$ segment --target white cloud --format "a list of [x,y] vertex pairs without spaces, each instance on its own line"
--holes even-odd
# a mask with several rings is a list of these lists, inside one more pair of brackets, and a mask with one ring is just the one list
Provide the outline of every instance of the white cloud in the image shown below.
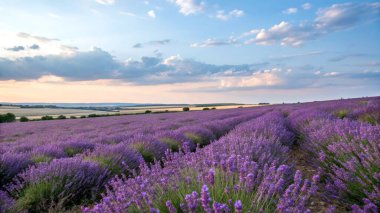
[[148,11],[147,15],[148,13],[148,17],[149,16],[152,18],[156,18],[156,15],[154,10],[149,10],[151,11]]
[[38,82],[43,83],[59,83],[64,82],[64,78],[58,76],[52,75],[44,75],[37,79]]
[[283,11],[284,14],[293,14],[297,13],[298,9],[296,8],[288,8],[288,9]]
[[199,2],[196,0],[170,0],[178,6],[180,7],[180,8],[179,12],[187,16],[188,15],[199,13],[203,11],[205,6],[205,3],[203,2]]
[[111,5],[115,3],[115,0],[96,0],[97,3],[105,5]]
[[324,74],[323,75],[323,76],[330,77],[339,75],[339,73],[337,72],[329,72]]
[[42,37],[38,36],[34,36],[26,33],[0,32],[0,38],[1,36],[0,45],[0,57],[6,58],[13,59],[24,57],[46,56],[49,55],[61,55],[65,56],[74,54],[76,52],[76,48],[62,44],[59,40]]
[[304,22],[297,25],[294,25],[284,21],[277,24],[268,29],[253,30],[242,34],[239,38],[243,38],[250,35],[255,37],[246,40],[245,43],[248,44],[254,43],[261,45],[272,45],[278,43],[284,46],[291,46],[298,47],[303,45],[305,41],[312,40],[326,34],[338,31],[347,30],[362,24],[377,20],[380,13],[380,3],[359,3],[355,4],[351,3],[344,3],[342,4],[335,4],[329,7],[318,10],[316,17],[312,22]]
[[278,74],[282,70],[278,68],[272,68],[274,69],[270,69],[256,72],[251,75],[247,76],[242,76],[222,77],[220,80],[220,87],[224,88],[235,87],[251,87],[270,86],[274,86],[279,85],[284,82],[283,81]]
[[272,45],[279,41],[280,41],[281,45],[284,46],[301,46],[303,43],[303,38],[305,35],[301,33],[298,32],[302,31],[301,27],[300,29],[294,27],[290,24],[287,22],[283,21],[283,22],[273,26],[269,29],[262,29],[256,34],[255,38],[250,39],[246,41],[246,44],[255,43],[261,45]]
[[123,15],[127,15],[132,17],[136,17],[137,15],[135,13],[124,11],[120,11],[119,14]]
[[196,48],[203,48],[208,47],[223,46],[235,44],[238,44],[238,41],[236,39],[232,38],[226,41],[213,39],[212,40],[211,38],[204,41],[196,43],[191,44],[190,46]]
[[236,9],[233,10],[227,13],[224,12],[226,11],[221,10],[217,11],[217,15],[216,13],[215,18],[219,19],[220,20],[228,20],[233,17],[240,17],[244,16],[244,11]]
[[249,31],[244,33],[239,37],[242,38],[249,36],[254,35],[255,35],[260,32],[260,29],[253,29]]
[[181,61],[184,59],[179,55],[173,55],[175,56],[171,56],[167,58],[163,61],[163,64],[168,65],[174,65],[176,62]]
[[302,6],[302,7],[304,10],[308,10],[312,8],[312,5],[309,3],[304,3]]
[[324,30],[329,31],[334,30],[334,31],[347,29],[353,27],[358,23],[366,19],[371,20],[378,19],[378,15],[380,14],[380,3],[366,3],[360,4],[346,3],[341,4],[335,4],[327,8],[319,9],[315,21],[316,28],[320,30]]
[[289,60],[295,58],[299,58],[303,57],[319,55],[325,52],[321,51],[311,51],[313,52],[308,52],[299,54],[287,55],[278,56],[274,57],[270,57],[271,59],[278,60]]

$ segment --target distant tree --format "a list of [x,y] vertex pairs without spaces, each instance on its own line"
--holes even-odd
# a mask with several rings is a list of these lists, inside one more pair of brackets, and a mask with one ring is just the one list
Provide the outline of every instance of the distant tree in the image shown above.
[[13,122],[16,120],[16,116],[12,113],[7,113],[5,114],[0,114],[0,123]]
[[215,110],[216,108],[217,107],[212,107],[211,110]]
[[78,117],[74,116],[70,116],[70,119],[76,119]]
[[89,114],[88,116],[89,118],[98,117],[98,115],[96,114]]
[[56,118],[59,119],[66,119],[66,116],[62,115],[60,115]]
[[146,110],[145,113],[147,114],[153,112],[150,110]]
[[210,110],[210,108],[206,107],[207,108],[203,108],[203,110]]
[[81,115],[80,118],[86,118],[86,116],[85,115]]
[[20,122],[28,122],[29,120],[27,117],[23,116],[20,118]]
[[51,120],[55,119],[51,116],[45,115],[46,116],[42,116],[41,119],[42,120]]
[[188,107],[183,107],[183,111],[190,111],[190,108]]

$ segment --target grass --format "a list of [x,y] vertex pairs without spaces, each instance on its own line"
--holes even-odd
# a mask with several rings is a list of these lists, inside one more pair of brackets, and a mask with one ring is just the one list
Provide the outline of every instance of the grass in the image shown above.
[[50,162],[53,160],[53,157],[46,155],[34,155],[36,156],[32,156],[31,160],[35,163]]
[[145,161],[145,162],[149,163],[153,163],[155,159],[155,158],[154,154],[150,151],[145,149],[144,144],[140,143],[136,143],[131,145],[131,148],[134,149],[140,153]]
[[24,189],[20,197],[16,202],[14,210],[16,211],[14,212],[20,212],[24,210],[28,210],[28,212],[38,212],[42,209],[46,209],[46,203],[49,203],[49,199],[58,195],[58,190],[56,190],[52,189],[58,186],[54,186],[53,182],[49,181],[51,182],[42,182],[28,186]]
[[66,148],[65,147],[64,151],[68,157],[72,157],[77,154],[82,152],[83,150],[79,148],[75,148],[70,147]]
[[366,114],[362,116],[358,119],[360,120],[368,123],[372,125],[376,125],[377,123],[377,122],[376,118],[370,115]]
[[166,137],[165,138],[161,138],[160,141],[161,141],[169,146],[170,149],[174,152],[178,152],[180,148],[180,142],[179,142],[172,138]]
[[200,145],[202,147],[209,144],[211,142],[206,138],[204,138],[198,134],[189,132],[185,133],[184,134],[184,135],[195,143]]
[[346,117],[349,112],[349,111],[345,109],[341,109],[343,110],[338,111],[337,116],[338,118],[342,119]]
[[119,165],[118,160],[116,160],[110,156],[91,156],[93,157],[89,157],[83,158],[86,160],[95,162],[100,164],[100,166],[101,166],[108,169],[113,175],[120,174],[126,172],[123,170],[125,170],[122,165]]

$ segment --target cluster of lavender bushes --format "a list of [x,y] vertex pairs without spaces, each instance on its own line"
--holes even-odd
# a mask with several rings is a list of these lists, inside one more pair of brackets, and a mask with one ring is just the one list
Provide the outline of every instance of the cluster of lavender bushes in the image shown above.
[[[294,128],[302,139],[302,146],[313,158],[312,165],[320,171],[323,179],[324,187],[323,189],[327,197],[337,200],[348,208],[358,212],[376,212],[380,204],[380,126],[375,124],[379,122],[380,104],[379,98],[367,102],[368,110],[362,107],[363,101],[341,104],[337,103],[321,107],[312,107],[296,110],[292,112],[289,118]],[[343,109],[348,116],[343,117],[335,112],[342,112]],[[375,119],[364,120],[361,118],[368,118],[370,117]]]
[[174,152],[194,152],[196,147],[203,147],[226,133],[238,124],[247,120],[257,115],[252,113],[253,109],[236,109],[227,111],[178,113],[157,115],[131,116],[86,119],[78,121],[61,121],[36,122],[32,125],[25,123],[14,123],[1,126],[0,161],[0,212],[6,208],[16,212],[26,210],[33,212],[63,210],[98,200],[108,180],[117,175],[131,176],[133,171],[138,172],[139,165],[143,163],[150,164],[161,160],[168,149]]
[[303,179],[301,171],[294,171],[291,167],[284,164],[288,157],[289,149],[295,138],[294,134],[289,130],[283,114],[276,110],[241,124],[229,133],[205,148],[193,153],[167,153],[163,168],[156,166],[151,167],[143,166],[139,175],[133,178],[123,177],[117,177],[111,180],[101,201],[91,208],[85,207],[83,212],[219,212],[257,212],[262,211],[271,212],[275,211],[282,212],[304,212],[311,196],[316,192],[319,176],[315,175],[312,180]]
[[[367,212],[377,212],[380,204],[380,98],[368,98],[280,105],[254,108],[178,113],[139,115],[25,123],[0,124],[0,212],[59,212],[63,211],[88,212],[295,212],[313,212],[315,199],[335,200],[319,210],[326,212],[340,211]],[[310,162],[308,166],[316,173],[310,174],[295,169],[297,164],[291,156],[298,152],[306,152]]]

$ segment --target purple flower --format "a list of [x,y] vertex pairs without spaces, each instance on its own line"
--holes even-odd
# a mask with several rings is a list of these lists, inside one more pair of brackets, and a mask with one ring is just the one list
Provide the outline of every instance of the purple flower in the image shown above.
[[210,185],[214,185],[215,179],[215,173],[213,169],[210,169],[207,177],[208,182]]
[[173,206],[172,202],[168,200],[167,202],[166,200],[166,205],[170,213],[176,213],[177,211],[175,207]]
[[212,212],[212,210],[210,206],[210,204],[212,201],[211,197],[210,196],[209,190],[207,186],[208,185],[204,185],[202,186],[201,197],[201,203],[203,208],[205,212],[210,213]]
[[243,205],[241,201],[239,200],[235,202],[234,206],[236,213],[242,213]]

